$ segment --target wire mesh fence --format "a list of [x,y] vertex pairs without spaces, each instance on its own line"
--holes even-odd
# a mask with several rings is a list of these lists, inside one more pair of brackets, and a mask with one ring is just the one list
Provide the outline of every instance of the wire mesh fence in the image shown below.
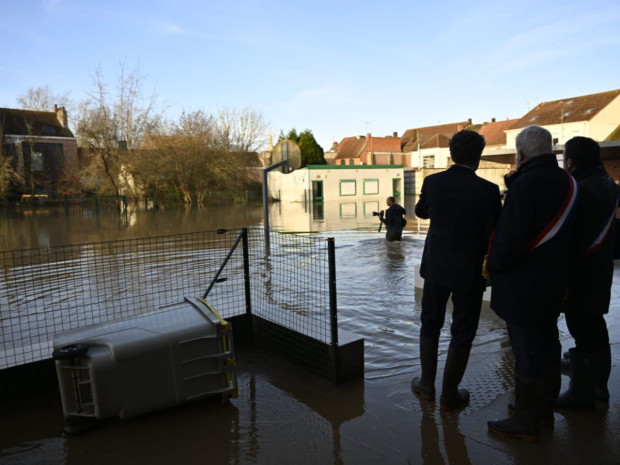
[[[262,230],[223,230],[88,244],[0,252],[0,369],[50,358],[54,334],[77,328],[162,309],[183,301],[184,297],[201,297],[212,284],[206,299],[226,318],[247,313],[250,309],[254,315],[322,342],[330,342],[330,313],[328,252],[326,239],[271,233],[271,254],[265,254]],[[247,232],[246,248],[234,247],[243,231]]]

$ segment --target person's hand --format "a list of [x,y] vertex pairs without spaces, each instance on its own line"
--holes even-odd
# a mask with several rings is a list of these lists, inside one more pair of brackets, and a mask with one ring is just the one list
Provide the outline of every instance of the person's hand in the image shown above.
[[383,219],[384,215],[384,210],[381,210],[380,213],[380,218]]
[[485,257],[483,261],[482,268],[482,274],[483,278],[488,279],[486,280],[490,279],[490,274],[487,269],[487,261],[488,257]]

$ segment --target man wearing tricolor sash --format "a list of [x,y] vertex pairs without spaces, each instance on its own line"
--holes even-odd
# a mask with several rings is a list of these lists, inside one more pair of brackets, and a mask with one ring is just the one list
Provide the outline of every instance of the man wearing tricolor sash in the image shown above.
[[504,204],[489,251],[486,267],[492,281],[491,307],[506,323],[515,362],[515,403],[509,406],[509,418],[488,422],[489,432],[536,442],[539,438],[539,424],[552,426],[554,421],[553,406],[558,396],[561,384],[560,365],[561,350],[557,325],[568,277],[574,214],[578,196],[577,182],[558,165],[556,157],[552,152],[552,135],[540,126],[529,126],[522,130],[516,138],[515,172],[506,178],[507,192]]
[[604,316],[609,310],[613,272],[613,254],[614,222],[618,205],[618,187],[606,172],[600,160],[600,148],[597,142],[588,137],[574,137],[565,143],[564,158],[565,169],[578,181],[580,192],[577,208],[573,264],[570,269],[565,315],[567,326],[576,346],[569,351],[571,380],[569,389],[559,397],[555,406],[568,409],[594,408],[596,401],[608,402],[609,396],[607,384],[611,368],[611,356],[608,332]]

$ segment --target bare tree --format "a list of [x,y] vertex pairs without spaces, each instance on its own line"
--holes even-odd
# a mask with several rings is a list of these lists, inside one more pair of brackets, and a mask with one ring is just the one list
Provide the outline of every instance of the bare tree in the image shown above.
[[230,151],[245,152],[257,151],[266,142],[268,126],[261,112],[248,109],[238,110],[227,108],[220,108],[215,123],[216,134],[221,143]]
[[155,108],[157,98],[155,94],[146,99],[142,95],[144,76],[137,70],[127,73],[122,62],[115,92],[110,92],[100,68],[96,69],[94,75],[94,91],[80,107],[78,118],[78,140],[81,147],[86,147],[100,158],[102,168],[116,195],[120,194],[118,179],[129,152],[139,147],[145,135],[157,126],[161,118],[161,114]]
[[30,88],[23,94],[17,97],[17,102],[20,108],[27,110],[42,111],[52,111],[55,105],[61,105],[66,107],[70,107],[72,102],[68,92],[61,94],[55,94],[49,86],[38,86],[40,87]]
[[240,188],[245,180],[239,167],[239,162],[237,158],[229,156],[229,152],[218,136],[215,119],[201,111],[188,113],[184,112],[165,134],[155,135],[149,138],[149,149],[136,154],[135,152],[131,169],[134,176],[147,191],[166,186],[175,193],[180,201],[188,205],[194,204],[200,206],[204,205],[209,191]]

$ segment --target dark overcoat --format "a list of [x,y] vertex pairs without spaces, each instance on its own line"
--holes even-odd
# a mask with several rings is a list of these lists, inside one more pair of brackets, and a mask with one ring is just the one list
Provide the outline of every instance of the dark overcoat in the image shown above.
[[428,176],[424,180],[420,196],[415,208],[415,215],[424,219],[430,219],[430,227],[426,238],[420,270],[420,275],[434,284],[450,289],[461,290],[470,290],[476,281],[481,279],[481,267],[487,248],[490,235],[501,210],[501,199],[498,185],[478,177],[474,170],[460,165],[454,165],[445,171]]
[[576,213],[574,257],[569,276],[567,312],[584,312],[590,314],[600,315],[608,312],[610,302],[613,273],[613,252],[615,232],[615,218],[618,199],[618,189],[601,164],[584,169],[577,169],[572,174],[579,184],[579,196]]
[[[573,220],[575,203],[568,205],[567,201],[577,184],[566,171],[559,167],[555,154],[547,154],[530,159],[520,166],[516,173],[507,179],[508,190],[488,257],[487,268],[491,275],[492,290],[491,295],[491,308],[503,319],[509,323],[526,324],[539,324],[559,315],[567,282]],[[569,208],[562,227],[552,238],[532,249],[537,239],[553,222],[564,207]]]

